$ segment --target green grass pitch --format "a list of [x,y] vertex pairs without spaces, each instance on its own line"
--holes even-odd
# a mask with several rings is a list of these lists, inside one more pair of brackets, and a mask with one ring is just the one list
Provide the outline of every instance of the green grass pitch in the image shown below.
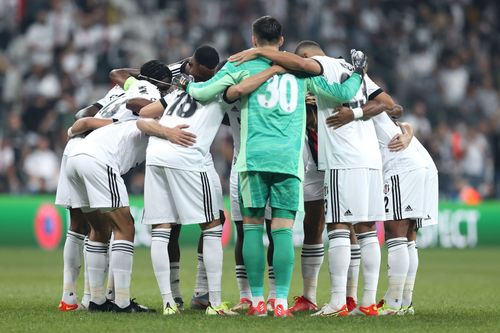
[[[165,317],[160,314],[99,314],[84,312],[61,313],[57,309],[62,287],[62,251],[48,252],[32,249],[0,248],[0,332],[218,332],[423,332],[500,332],[500,250],[496,248],[465,250],[420,250],[420,264],[414,298],[416,315],[412,317],[390,317],[370,318],[356,317],[334,318],[310,318],[304,313],[288,319],[258,318],[241,316],[229,318],[207,317],[200,312],[187,310],[178,316]],[[161,299],[152,269],[148,249],[136,249],[134,264],[132,292],[139,302],[161,310]],[[195,248],[182,248],[181,283],[184,299],[188,304],[194,285],[196,262]],[[234,274],[234,260],[231,248],[225,250],[223,282],[223,299],[235,303],[238,299],[238,292]],[[326,257],[320,276],[318,292],[319,303],[324,304],[329,298],[329,284],[328,267]],[[301,292],[300,266],[300,253],[297,251],[294,277],[290,297]],[[385,251],[384,250],[379,291],[380,297],[386,287]],[[79,280],[80,295],[83,280]]]

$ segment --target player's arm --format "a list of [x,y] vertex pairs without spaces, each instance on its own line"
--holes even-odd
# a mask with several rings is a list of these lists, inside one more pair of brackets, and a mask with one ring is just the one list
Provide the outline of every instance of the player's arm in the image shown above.
[[110,80],[115,84],[120,85],[118,86],[122,87],[125,91],[127,86],[127,81],[130,77],[137,78],[137,77],[140,73],[140,69],[128,68],[122,68],[118,69],[114,69],[110,71],[109,76]]
[[249,76],[248,70],[238,70],[235,66],[228,62],[224,67],[215,74],[216,75],[209,80],[204,82],[191,82],[186,87],[186,91],[195,99],[201,102],[205,102],[211,100],[217,95],[225,91],[229,87],[234,85],[240,82],[244,79]]
[[68,137],[71,138],[78,135],[88,132],[107,125],[113,123],[113,119],[105,119],[90,117],[86,117],[77,120],[68,130]]
[[389,150],[394,152],[399,151],[401,151],[407,148],[411,142],[412,139],[414,135],[412,126],[408,123],[398,123],[399,127],[401,128],[402,134],[398,134],[394,136],[391,140],[388,145]]
[[153,119],[161,117],[165,109],[166,105],[166,104],[163,98],[147,105],[142,107],[139,112],[140,117],[145,118],[153,118]]
[[355,96],[361,85],[362,81],[362,76],[355,72],[345,81],[342,84],[336,83],[331,84],[322,76],[311,77],[306,79],[306,89],[317,97],[322,97],[334,104],[343,103],[349,101]]
[[224,99],[229,102],[233,102],[239,99],[243,96],[247,95],[254,91],[261,85],[269,79],[275,75],[285,73],[286,71],[284,68],[278,65],[275,65],[255,75],[253,75],[245,79],[241,82],[228,88],[225,93]]
[[92,117],[96,115],[102,107],[102,105],[98,103],[94,103],[94,104],[88,106],[82,109],[81,109],[75,113],[74,117],[76,121],[77,120],[86,117]]
[[228,60],[232,62],[237,66],[247,61],[253,60],[258,57],[264,57],[281,66],[291,71],[303,72],[314,75],[319,75],[323,74],[323,67],[319,62],[312,58],[303,58],[293,53],[285,52],[263,48],[252,48],[238,53],[230,57]]
[[141,109],[148,105],[152,103],[152,101],[148,99],[142,98],[133,98],[129,100],[128,100],[126,105],[127,109],[131,110],[132,112],[137,113],[139,114]]
[[357,119],[361,119],[366,120],[370,118],[383,112],[388,110],[388,107],[383,103],[376,100],[372,100],[365,104],[360,108],[352,109],[346,106],[342,106],[336,107],[334,111],[334,115],[330,116],[326,119],[326,123],[328,127],[332,127],[336,129],[345,125]]
[[174,128],[170,128],[162,125],[155,119],[138,119],[136,123],[138,129],[149,136],[153,136],[164,139],[176,144],[186,147],[192,146],[196,141],[196,135],[192,133],[182,130],[190,126],[185,124],[178,125]]

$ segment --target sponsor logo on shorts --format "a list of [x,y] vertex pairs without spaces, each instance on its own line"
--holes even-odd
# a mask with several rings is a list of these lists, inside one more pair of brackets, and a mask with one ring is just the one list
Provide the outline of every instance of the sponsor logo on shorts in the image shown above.
[[349,209],[344,213],[344,216],[352,216],[353,215]]
[[405,212],[409,212],[413,211],[412,207],[409,205],[405,208]]
[[328,186],[325,185],[324,188],[324,195],[325,197],[328,196]]

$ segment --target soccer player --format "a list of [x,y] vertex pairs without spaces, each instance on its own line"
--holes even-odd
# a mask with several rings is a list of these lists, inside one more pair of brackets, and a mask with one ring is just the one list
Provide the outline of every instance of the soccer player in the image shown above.
[[[272,235],[274,243],[273,265],[276,285],[276,304],[274,312],[275,317],[289,316],[287,300],[293,265],[294,254],[292,236],[292,228],[296,212],[303,207],[302,192],[303,166],[302,156],[305,128],[305,94],[308,90],[333,102],[344,102],[353,97],[361,83],[363,68],[361,68],[341,85],[328,83],[323,77],[304,78],[288,74],[277,76],[265,83],[249,96],[242,98],[242,123],[241,148],[236,165],[239,176],[240,189],[244,227],[243,255],[252,294],[252,307],[248,314],[262,316],[267,315],[263,294],[264,251],[262,242],[264,209],[268,199],[272,210]],[[206,101],[250,75],[260,72],[270,66],[270,60],[258,58],[237,66],[229,62],[209,81],[202,83],[190,83],[187,87],[187,92],[197,100]],[[254,21],[252,40],[254,46],[267,48],[278,51],[283,42],[280,23],[272,17],[264,16]]]
[[[66,160],[71,150],[83,139],[83,135],[70,137],[63,153],[55,203],[68,208],[70,215],[70,226],[64,248],[64,271],[63,294],[59,307],[60,311],[70,311],[78,308],[76,292],[76,281],[80,272],[82,247],[88,241],[87,236],[89,228],[87,218],[95,220],[103,218],[98,211],[88,214],[83,214],[79,208],[71,208],[68,180],[65,172]],[[110,72],[110,77],[115,85],[104,97],[95,103],[77,112],[75,116],[76,120],[86,117],[96,117],[90,122],[94,122],[94,127],[103,126],[119,119],[123,116],[127,116],[129,112],[125,107],[120,108],[125,102],[129,102],[129,107],[134,104],[134,95],[129,93],[126,97],[123,88],[126,79],[130,76],[128,72],[133,72],[136,76],[140,74],[149,77],[155,77],[158,72],[164,65],[157,60],[152,60],[142,65],[140,70],[132,69],[115,69]],[[84,295],[81,304],[84,308],[88,308],[90,293],[87,277],[88,273],[85,267],[85,282]],[[112,288],[112,279],[108,279],[110,284],[108,288]],[[125,78],[119,76],[124,72],[127,73]],[[88,122],[86,118],[79,123]]]
[[[204,105],[195,100],[184,91],[179,90],[171,93],[160,101],[144,108],[141,112],[151,115],[164,113],[159,122],[152,119],[143,119],[138,122],[138,127],[148,135],[152,135],[148,146],[146,164],[145,197],[145,208],[144,223],[153,225],[151,250],[153,265],[164,303],[164,315],[170,315],[178,313],[170,288],[168,248],[171,224],[199,224],[203,233],[203,260],[207,276],[210,302],[206,310],[206,315],[232,315],[237,314],[229,309],[227,304],[221,301],[222,251],[221,237],[222,233],[222,226],[219,219],[219,211],[213,209],[213,204],[216,199],[212,190],[212,180],[207,176],[205,161],[207,154],[225,113],[231,106],[222,99],[222,94]],[[161,134],[164,128],[175,124],[189,127],[196,135],[196,143],[191,147],[187,148],[162,139]],[[226,100],[233,101],[241,97],[249,86],[254,86],[252,90],[278,72],[274,66],[262,76],[258,84],[251,83],[257,78],[252,78],[228,89],[225,95]]]
[[[350,237],[351,224],[353,223],[360,243],[364,277],[364,293],[359,312],[368,315],[378,315],[375,302],[380,262],[380,251],[375,229],[375,221],[383,219],[384,213],[382,187],[382,165],[372,121],[354,122],[347,127],[332,132],[326,125],[326,119],[332,112],[332,106],[338,105],[316,95],[318,106],[318,162],[320,170],[325,170],[325,217],[329,239],[329,262],[332,292],[330,302],[313,316],[345,316],[349,314],[346,303],[347,277],[351,254]],[[295,54],[299,56],[263,49],[247,50],[237,57],[247,59],[258,55],[263,56],[289,69],[306,71],[310,73],[319,73],[323,71],[328,82],[342,82],[353,75],[355,69],[366,64],[366,57],[361,53],[352,53],[353,66],[342,59],[328,58],[319,45],[311,41],[305,41],[298,44]],[[368,100],[364,89],[360,87],[349,103],[353,107],[361,106]],[[365,75],[364,82],[370,79]]]
[[[114,303],[106,299],[104,285],[109,235],[108,226],[100,221],[90,221],[91,231],[87,248],[87,254],[91,299],[89,303],[89,311],[137,312],[152,311],[129,299],[133,252],[134,227],[128,204],[128,196],[123,180],[120,176],[143,161],[145,157],[146,137],[136,128],[135,121],[137,115],[130,109],[121,120],[95,130],[83,139],[68,156],[66,170],[69,181],[72,208],[80,208],[85,211],[101,210],[110,221],[114,237],[111,247],[111,255],[109,269],[114,282],[115,290]],[[160,93],[156,86],[145,80],[138,80],[131,77],[125,81],[124,89],[128,95],[142,98],[142,105],[160,98]],[[96,121],[92,118],[78,120],[68,131],[69,135],[82,133],[93,128]],[[171,73],[165,65],[150,80],[169,82]],[[128,103],[116,107],[117,112],[127,108]],[[168,133],[175,137],[175,129]],[[108,111],[113,112],[114,108]]]
[[308,94],[306,101],[307,120],[306,131],[306,149],[304,149],[305,166],[304,185],[304,206],[305,214],[303,223],[304,237],[301,256],[301,268],[303,287],[303,295],[294,298],[294,305],[290,308],[290,312],[307,311],[317,310],[316,299],[316,294],[318,277],[324,256],[324,245],[322,236],[325,225],[323,203],[323,194],[324,172],[317,169],[317,163],[318,159],[317,150],[318,145],[317,128],[317,111],[316,100],[313,95]]
[[[399,105],[395,105],[391,97],[387,94],[377,85],[372,82],[367,82],[366,88],[370,101],[362,107],[364,119],[372,118],[374,123],[383,159],[385,206],[386,218],[384,223],[386,239],[388,250],[388,271],[389,285],[386,294],[378,304],[379,315],[388,315],[401,314],[405,312],[412,313],[411,298],[418,260],[415,247],[416,231],[422,225],[422,221],[430,225],[437,223],[438,185],[437,170],[429,154],[416,138],[413,138],[413,131],[411,125],[406,123],[396,124],[387,113],[382,111],[389,110],[392,115],[396,109],[402,109]],[[327,119],[327,125],[337,128],[350,122],[354,119],[352,110],[346,107],[341,107],[337,114]],[[404,297],[406,291],[406,304],[403,305]]]

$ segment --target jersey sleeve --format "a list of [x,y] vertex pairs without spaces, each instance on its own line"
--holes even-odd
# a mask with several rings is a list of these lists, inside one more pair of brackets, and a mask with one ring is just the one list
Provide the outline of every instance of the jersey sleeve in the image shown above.
[[96,105],[99,109],[105,106],[124,93],[124,91],[120,86],[116,85],[111,89],[109,90],[105,96],[97,101],[97,102],[93,104]]
[[368,75],[365,75],[364,80],[368,97],[369,100],[373,100],[376,96],[383,92],[383,89],[378,86]]
[[225,91],[226,88],[240,82],[245,78],[249,76],[249,71],[241,67],[237,67],[228,61],[224,67],[217,72],[214,77],[209,80],[204,82],[192,83],[188,85],[186,90],[192,97],[201,102],[206,102],[212,99],[217,95]]
[[318,97],[322,97],[327,99],[335,103],[342,103],[351,100],[356,94],[359,89],[362,82],[362,78],[358,73],[353,73],[346,81],[341,84],[337,83],[329,84],[325,77],[321,76],[312,77],[306,79],[306,89]]
[[142,80],[136,80],[133,85],[130,86],[128,92],[127,90],[128,95],[128,99],[137,98],[143,98],[151,101],[155,101],[161,98],[159,91],[156,86],[155,86],[149,82]]

